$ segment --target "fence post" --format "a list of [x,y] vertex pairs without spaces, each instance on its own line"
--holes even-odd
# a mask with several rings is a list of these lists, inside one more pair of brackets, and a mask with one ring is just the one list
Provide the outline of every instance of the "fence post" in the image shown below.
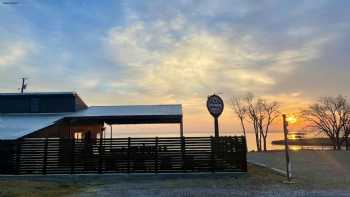
[[[232,136],[234,137],[230,137],[230,143],[231,147],[230,148],[230,152],[232,152],[234,156],[234,157],[231,158],[232,162],[235,166],[234,167],[241,169],[242,169],[242,151],[241,147],[239,143],[238,137],[236,136]],[[234,151],[233,153],[233,149],[234,147]]]
[[[71,174],[72,174],[76,173],[74,172],[75,170],[75,139],[73,138],[74,139],[70,139],[71,149],[71,159],[70,157],[71,161],[70,160],[71,167]],[[64,143],[62,144],[64,144],[69,140],[67,139],[62,139],[64,140],[68,140]]]
[[48,149],[48,138],[45,138],[44,145],[44,152],[43,165],[42,174],[46,175],[44,174],[46,174],[47,166]]
[[[233,140],[234,139],[235,148],[235,152],[240,151],[238,150],[242,150],[242,145],[241,147],[237,136],[234,136]],[[232,142],[231,143],[232,145]],[[232,151],[232,148],[231,149]]]
[[15,170],[15,174],[19,175],[20,173],[20,162],[21,146],[21,140],[17,140],[16,143],[16,160],[15,164],[16,162]]
[[155,173],[158,173],[158,137],[156,137],[155,140]]
[[100,135],[99,144],[99,160],[98,173],[100,173],[101,175],[102,171],[102,160],[103,152],[102,147],[103,143],[102,145],[103,140],[102,138],[102,134]]
[[186,172],[186,155],[185,151],[186,151],[185,137],[182,136],[181,139],[181,148],[182,160],[182,164],[183,172]]
[[241,148],[243,149],[240,149],[244,151],[242,151],[243,157],[241,158],[241,162],[243,162],[242,164],[242,168],[240,169],[244,172],[247,172],[248,171],[247,166],[247,149],[246,138],[242,136],[241,138],[242,138]]
[[130,155],[131,141],[131,139],[132,138],[128,137],[128,141],[127,156],[127,172],[130,173],[130,158],[131,160]]

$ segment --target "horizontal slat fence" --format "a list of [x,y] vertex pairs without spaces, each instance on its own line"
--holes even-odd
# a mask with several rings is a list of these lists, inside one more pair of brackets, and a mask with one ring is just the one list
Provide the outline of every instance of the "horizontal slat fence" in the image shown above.
[[37,139],[29,138],[18,141],[10,141],[4,142],[0,141],[0,153],[7,156],[1,158],[0,173],[5,174],[70,174],[93,173],[160,173],[183,172],[226,172],[247,171],[246,154],[246,143],[244,137],[221,137],[217,138],[211,137],[164,137],[160,138],[157,137],[153,138],[122,138],[82,140],[78,140],[54,138]]
[[0,174],[14,174],[16,171],[16,164],[14,159],[15,159],[14,155],[16,154],[15,151],[16,151],[15,146],[16,148],[16,141],[6,140],[0,140]]

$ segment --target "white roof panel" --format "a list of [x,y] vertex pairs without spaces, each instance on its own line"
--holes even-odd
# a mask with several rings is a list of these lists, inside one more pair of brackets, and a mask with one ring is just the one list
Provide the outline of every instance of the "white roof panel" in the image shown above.
[[0,115],[0,139],[16,139],[33,132],[42,128],[44,128],[51,125],[57,121],[58,120],[64,117],[63,115],[55,114],[45,114],[47,115],[40,114],[36,115],[26,114],[19,115],[21,114],[18,114],[14,115]]
[[83,110],[73,113],[40,114],[0,114],[0,139],[16,139],[33,132],[51,125],[57,121],[63,118],[68,117],[94,117],[105,116],[103,117],[112,116],[116,117],[121,116],[150,116],[154,115],[159,116],[164,116],[175,115],[182,116],[182,105],[131,105],[129,106],[93,106]]

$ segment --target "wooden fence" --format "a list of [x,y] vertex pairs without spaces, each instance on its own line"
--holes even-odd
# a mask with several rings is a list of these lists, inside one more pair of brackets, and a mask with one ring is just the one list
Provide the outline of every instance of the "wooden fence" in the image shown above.
[[244,137],[223,137],[215,138],[211,137],[157,138],[122,138],[86,140],[61,139],[57,138],[37,139],[32,138],[15,141],[0,141],[0,150],[1,158],[0,173],[5,174],[70,174],[93,173],[159,173],[182,172],[224,172],[247,171],[246,154],[246,143]]

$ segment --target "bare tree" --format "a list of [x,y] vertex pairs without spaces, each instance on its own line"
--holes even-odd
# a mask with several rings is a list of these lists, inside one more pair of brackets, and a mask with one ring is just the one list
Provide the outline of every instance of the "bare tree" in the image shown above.
[[331,141],[335,150],[340,150],[343,143],[346,142],[348,145],[348,139],[350,132],[350,107],[345,97],[341,95],[335,97],[325,97],[321,98],[318,102],[308,107],[308,109],[304,110],[302,114],[306,121],[310,124],[309,126],[313,128],[318,130],[318,131],[327,135]]
[[260,126],[259,125],[260,131],[260,133],[262,137],[263,143],[263,150],[266,151],[267,151],[267,136],[271,125],[280,114],[279,109],[279,104],[276,102],[275,101],[270,103],[265,100],[262,101],[261,104],[263,108],[263,118],[265,119],[261,119],[259,122]]
[[259,98],[255,103],[255,110],[252,110],[252,112],[255,112],[255,115],[252,114],[251,117],[254,117],[256,126],[255,128],[257,129],[256,132],[258,142],[260,150],[267,151],[267,138],[269,130],[271,125],[278,116],[280,114],[279,111],[279,104],[276,102],[268,102],[267,100]]
[[246,128],[245,124],[248,120],[254,130],[257,151],[267,150],[267,138],[270,127],[273,122],[277,117],[279,113],[278,111],[279,107],[278,102],[269,102],[263,99],[259,98],[255,98],[253,94],[249,93],[243,97],[233,97],[232,102],[233,108],[236,115],[240,120],[241,126],[245,136],[246,134]]
[[232,106],[235,113],[238,118],[239,118],[241,125],[242,130],[245,137],[246,137],[246,130],[244,121],[245,121],[247,113],[247,109],[245,105],[242,103],[242,99],[239,97],[232,97]]
[[259,108],[258,101],[255,101],[254,95],[250,93],[248,93],[245,97],[246,106],[249,120],[253,126],[256,140],[257,151],[261,152],[260,151],[262,150],[261,145],[261,140],[259,132],[259,119],[258,114]]

